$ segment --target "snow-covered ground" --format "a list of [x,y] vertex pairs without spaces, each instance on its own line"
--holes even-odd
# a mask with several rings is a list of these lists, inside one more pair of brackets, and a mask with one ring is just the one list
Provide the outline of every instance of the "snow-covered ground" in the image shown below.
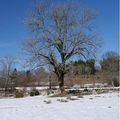
[[[79,98],[79,100],[75,100],[73,101],[69,100],[68,102],[60,102],[56,100],[59,98],[52,98],[44,96],[29,97],[23,98],[12,98],[0,99],[0,120],[120,120],[119,111],[120,113],[120,97],[119,93],[106,93],[108,94],[95,95],[97,96],[92,95],[88,96],[84,96],[84,98]],[[51,104],[47,104],[43,101],[46,100],[51,100]],[[67,98],[63,98],[61,99],[65,99]]]

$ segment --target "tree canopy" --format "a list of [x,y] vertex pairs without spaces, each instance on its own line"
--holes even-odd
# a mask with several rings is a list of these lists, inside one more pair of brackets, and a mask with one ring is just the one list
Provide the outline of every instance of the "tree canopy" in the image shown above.
[[96,51],[98,47],[100,44],[100,42],[97,35],[94,30],[92,30],[93,26],[92,21],[96,16],[96,12],[92,9],[88,8],[84,8],[74,3],[66,2],[64,5],[62,4],[52,6],[49,2],[40,2],[40,4],[37,4],[32,11],[26,22],[26,23],[28,27],[31,32],[31,37],[23,42],[24,49],[27,54],[29,58],[28,62],[32,63],[35,66],[47,65],[48,64],[52,66],[55,73],[58,77],[59,84],[60,88],[63,88],[64,84],[64,75],[66,74],[67,70],[67,69],[66,65],[72,60],[76,58],[81,57],[87,58],[91,56],[95,56]]

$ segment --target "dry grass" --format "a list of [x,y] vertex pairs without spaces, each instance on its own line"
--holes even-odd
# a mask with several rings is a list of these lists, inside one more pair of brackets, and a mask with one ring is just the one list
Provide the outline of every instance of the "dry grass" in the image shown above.
[[64,91],[63,93],[59,93],[51,96],[52,97],[67,97],[68,95],[68,93]]

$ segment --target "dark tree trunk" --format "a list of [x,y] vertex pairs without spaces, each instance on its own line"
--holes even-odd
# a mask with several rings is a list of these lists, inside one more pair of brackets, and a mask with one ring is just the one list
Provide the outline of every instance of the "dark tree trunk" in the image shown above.
[[64,92],[64,74],[61,74],[58,78],[59,86],[60,91],[61,89],[61,93]]
[[49,89],[51,89],[51,80],[49,80]]

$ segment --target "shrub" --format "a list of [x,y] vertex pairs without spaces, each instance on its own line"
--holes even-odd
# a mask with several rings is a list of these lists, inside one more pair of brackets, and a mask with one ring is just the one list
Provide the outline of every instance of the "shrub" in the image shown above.
[[84,92],[88,92],[88,89],[86,88],[85,87]]
[[30,96],[35,96],[39,95],[39,91],[38,90],[34,90],[30,92]]
[[35,96],[38,95],[39,95],[39,91],[37,89],[35,92]]
[[115,87],[119,87],[119,80],[117,78],[113,78],[112,80]]
[[32,90],[30,93],[30,96],[34,96],[35,94],[34,90],[33,92]]
[[24,97],[24,91],[20,90],[16,90],[15,93],[15,98],[20,98]]

